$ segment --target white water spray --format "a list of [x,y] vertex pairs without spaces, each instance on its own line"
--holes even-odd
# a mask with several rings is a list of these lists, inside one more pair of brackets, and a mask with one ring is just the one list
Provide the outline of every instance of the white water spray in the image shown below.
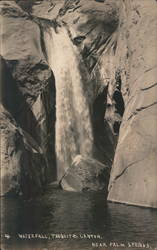
[[47,33],[46,31],[45,41],[47,52],[49,64],[55,76],[56,86],[56,154],[57,162],[58,180],[63,176],[65,172],[70,166],[76,155],[80,154],[84,156],[92,157],[93,143],[93,136],[90,116],[89,105],[85,93],[84,88],[84,84],[89,84],[83,80],[83,75],[81,75],[81,71],[80,67],[81,65],[79,53],[72,43],[70,39],[67,31],[65,27],[60,27],[57,34],[53,28]]

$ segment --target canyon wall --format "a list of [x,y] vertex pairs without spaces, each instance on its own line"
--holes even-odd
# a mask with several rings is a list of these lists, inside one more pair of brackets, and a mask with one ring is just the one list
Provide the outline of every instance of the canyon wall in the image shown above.
[[41,193],[46,185],[55,180],[59,182],[63,189],[75,191],[90,190],[104,190],[106,194],[109,181],[108,196],[109,201],[145,206],[157,207],[156,193],[157,189],[156,179],[157,173],[157,123],[156,56],[157,48],[156,44],[157,30],[156,24],[157,6],[156,0],[110,0],[102,1],[68,0],[64,1],[50,0],[36,2],[20,0],[15,2],[1,1],[2,31],[1,71],[3,77],[1,78],[2,127],[4,145],[1,150],[3,158],[1,166],[2,178],[2,195],[10,193],[22,193],[29,197],[35,193]]
[[120,72],[122,84],[122,91],[125,102],[125,110],[122,123],[120,128],[120,132],[115,156],[110,179],[108,200],[124,203],[136,205],[152,207],[157,207],[157,185],[156,181],[157,171],[157,88],[157,44],[156,40],[157,36],[157,5],[156,1],[138,0],[127,0],[122,2],[121,11],[121,19],[119,27],[119,36],[117,41],[116,58],[116,64]]
[[40,193],[47,181],[55,179],[56,172],[55,165],[54,134],[55,124],[55,82],[53,74],[45,59],[43,46],[41,37],[42,37],[39,25],[32,21],[28,14],[12,1],[1,1],[1,15],[2,19],[1,26],[1,100],[2,108],[1,112],[2,118],[1,129],[1,175],[2,179],[1,183],[2,187],[1,189],[2,195],[13,193],[23,193],[28,197],[36,193]]
[[[115,4],[106,5],[105,15],[99,3],[82,1],[83,6],[80,6],[79,1],[55,2],[53,10],[49,11],[51,1],[44,1],[38,5],[22,1],[17,1],[18,5],[12,1],[1,1],[2,31],[1,35],[2,47],[1,54],[3,63],[1,84],[2,92],[3,119],[7,124],[7,119],[13,119],[17,131],[22,134],[22,143],[29,145],[29,150],[34,153],[38,161],[34,161],[31,154],[23,159],[25,152],[25,146],[21,148],[14,142],[15,155],[8,153],[10,135],[16,142],[16,134],[12,132],[2,142],[2,153],[4,160],[1,165],[2,181],[2,195],[13,194],[23,194],[28,197],[37,192],[41,193],[45,186],[55,180],[61,182],[61,186],[67,190],[72,189],[76,191],[90,189],[107,189],[109,174],[113,159],[116,141],[114,134],[108,122],[104,120],[107,99],[108,83],[105,78],[108,70],[101,67],[104,59],[98,60],[105,47],[104,43],[115,30],[118,24],[118,16]],[[71,168],[78,163],[84,172],[80,181],[78,175],[73,172],[72,177],[75,181],[71,182]],[[101,12],[96,23],[92,16],[97,17],[97,12]],[[16,158],[16,164],[12,164],[12,155]],[[91,165],[98,165],[91,172]],[[4,125],[1,132],[7,133]],[[78,185],[72,186],[78,181]],[[93,184],[97,182],[97,188]],[[34,147],[38,151],[34,152]]]

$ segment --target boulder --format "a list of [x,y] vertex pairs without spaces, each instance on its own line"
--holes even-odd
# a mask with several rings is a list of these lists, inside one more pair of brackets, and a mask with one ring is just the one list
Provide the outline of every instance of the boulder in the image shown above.
[[79,155],[77,155],[74,160],[71,166],[70,166],[60,182],[63,189],[67,191],[99,191],[103,190],[106,191],[107,189],[109,177],[109,168],[100,162],[94,159],[86,157]]

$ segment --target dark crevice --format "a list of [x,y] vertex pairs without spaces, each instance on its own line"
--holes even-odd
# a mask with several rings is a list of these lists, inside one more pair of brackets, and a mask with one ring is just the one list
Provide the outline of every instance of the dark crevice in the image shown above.
[[115,104],[115,116],[119,119],[116,119],[113,125],[113,129],[114,133],[118,135],[119,133],[119,131],[121,123],[125,108],[123,97],[121,91],[121,86],[122,84],[120,72],[117,72],[116,75],[116,87],[115,91],[113,95],[113,101]]
[[[19,111],[21,109],[21,105],[24,106],[24,99],[20,94],[17,84],[15,80],[12,76],[11,71],[7,65],[7,64],[3,58],[4,57],[0,56],[0,89],[0,101],[7,110],[11,113],[13,117],[16,117],[16,115]],[[12,64],[16,65],[17,61],[12,61]]]
[[68,11],[74,11],[80,7],[79,5],[78,7],[78,5],[80,1],[81,0],[65,0],[64,4],[62,8],[60,8],[59,12],[59,16],[64,16],[67,12]]
[[106,1],[104,0],[95,0],[96,2],[103,3]]
[[49,181],[54,180],[52,181],[56,180],[57,176],[56,162],[55,145],[55,132],[56,112],[56,96],[55,79],[52,71],[52,74],[49,85],[42,93],[41,96],[44,106],[46,115],[45,125],[46,125],[47,136],[49,135],[48,139],[44,146],[45,148],[45,152],[47,156],[48,163],[47,176],[47,180]]
[[115,121],[113,125],[113,129],[115,134],[119,134],[119,130],[120,128],[121,122],[117,121]]
[[43,29],[41,25],[39,25],[40,31],[40,43],[42,51],[47,62],[48,57],[47,59],[47,57],[46,48],[44,40],[44,33]]
[[33,0],[25,1],[27,0],[16,0],[16,3],[25,11],[29,13],[32,13],[32,8],[35,3],[35,1]]
[[76,46],[81,44],[84,39],[85,41],[86,37],[87,36],[78,36],[73,39],[73,44],[76,45]]
[[111,139],[113,136],[112,132],[109,126],[105,120],[104,120],[106,109],[107,98],[107,94],[108,88],[106,87],[97,97],[94,102],[93,107],[92,122],[93,126],[94,140],[94,146],[95,144],[94,151],[94,157],[101,162],[105,164],[107,163],[111,168],[113,157],[114,157],[115,141]]
[[117,89],[114,93],[113,98],[115,102],[116,113],[117,112],[122,118],[124,111],[124,103],[122,95],[120,91],[118,90]]

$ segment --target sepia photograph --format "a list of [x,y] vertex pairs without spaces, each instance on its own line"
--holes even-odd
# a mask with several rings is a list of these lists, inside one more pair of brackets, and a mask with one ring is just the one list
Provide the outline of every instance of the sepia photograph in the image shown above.
[[157,0],[0,0],[0,223],[1,233],[0,250],[157,250]]

